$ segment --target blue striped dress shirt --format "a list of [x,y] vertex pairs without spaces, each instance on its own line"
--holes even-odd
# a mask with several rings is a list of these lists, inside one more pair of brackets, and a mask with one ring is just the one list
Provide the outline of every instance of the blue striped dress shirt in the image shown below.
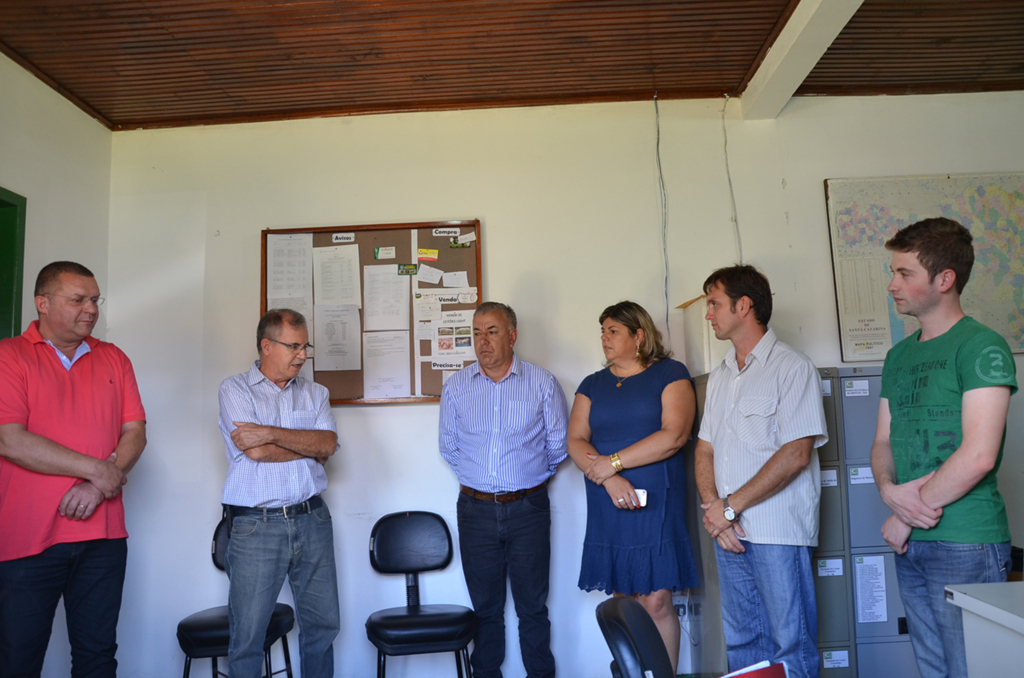
[[327,478],[323,465],[311,458],[282,462],[258,462],[251,459],[235,446],[231,438],[235,421],[299,430],[336,430],[336,422],[330,408],[328,389],[323,386],[300,377],[293,379],[282,390],[259,371],[258,359],[248,372],[230,377],[222,382],[219,393],[220,411],[219,426],[224,439],[229,466],[223,493],[223,503],[237,506],[274,508],[302,502],[326,489]]
[[562,388],[550,372],[514,356],[510,372],[497,383],[480,371],[479,363],[473,363],[451,377],[442,389],[439,431],[440,454],[455,472],[460,483],[483,492],[508,492],[535,487],[550,478],[567,455],[567,406]]

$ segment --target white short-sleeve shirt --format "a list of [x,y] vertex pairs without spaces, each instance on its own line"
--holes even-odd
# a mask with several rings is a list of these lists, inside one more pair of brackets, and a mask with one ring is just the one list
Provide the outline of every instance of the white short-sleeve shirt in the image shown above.
[[720,497],[726,497],[747,483],[784,444],[809,436],[815,437],[811,462],[790,484],[777,494],[754,506],[747,508],[739,518],[747,540],[754,543],[817,546],[819,524],[820,468],[816,449],[828,441],[821,389],[821,380],[813,363],[804,355],[778,340],[773,330],[769,329],[747,357],[744,369],[739,371],[734,347],[709,377],[699,438],[712,445],[716,486]]

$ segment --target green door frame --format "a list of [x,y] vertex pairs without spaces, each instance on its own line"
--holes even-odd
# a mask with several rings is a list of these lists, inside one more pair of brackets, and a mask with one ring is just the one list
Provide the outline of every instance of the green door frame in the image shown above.
[[23,287],[25,222],[27,199],[0,187],[0,338],[12,337],[21,334],[22,296]]

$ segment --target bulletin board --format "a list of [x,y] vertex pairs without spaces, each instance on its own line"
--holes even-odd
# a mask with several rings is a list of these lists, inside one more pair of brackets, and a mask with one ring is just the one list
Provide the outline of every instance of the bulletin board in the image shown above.
[[307,317],[313,350],[303,369],[303,375],[328,388],[332,405],[437,402],[445,379],[475,359],[472,330],[472,314],[482,299],[480,220],[449,221],[262,230],[261,291],[261,315],[271,308],[292,308]]

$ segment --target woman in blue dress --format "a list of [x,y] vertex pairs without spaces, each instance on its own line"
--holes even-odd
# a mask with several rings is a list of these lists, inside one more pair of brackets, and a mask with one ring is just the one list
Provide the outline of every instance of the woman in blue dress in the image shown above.
[[[624,301],[609,307],[600,316],[602,344],[606,368],[585,378],[576,393],[569,421],[568,452],[585,476],[588,513],[579,588],[636,597],[656,622],[675,670],[679,656],[680,627],[672,601],[672,591],[697,586],[698,580],[686,527],[685,469],[679,449],[688,441],[696,411],[696,400],[689,373],[683,364],[671,359],[648,313],[635,302]],[[646,490],[646,506],[642,505],[637,490]]]

